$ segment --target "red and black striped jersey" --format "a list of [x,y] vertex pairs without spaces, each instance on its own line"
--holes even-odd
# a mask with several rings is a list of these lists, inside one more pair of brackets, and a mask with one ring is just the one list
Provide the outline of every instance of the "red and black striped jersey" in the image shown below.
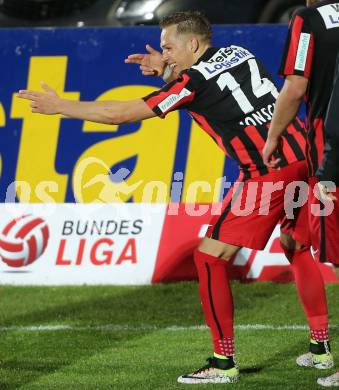
[[320,2],[313,6],[300,8],[293,16],[290,24],[284,53],[279,73],[284,76],[291,75],[300,75],[309,79],[308,89],[305,97],[307,108],[307,141],[306,155],[310,171],[310,175],[314,175],[322,161],[325,141],[324,126],[324,121],[333,86],[336,60],[339,49],[339,2],[325,0]]
[[316,175],[320,181],[331,181],[335,183],[338,188],[339,186],[339,133],[338,129],[339,119],[339,112],[338,108],[339,96],[339,54],[337,58],[335,81],[324,123],[324,128],[326,139],[323,158],[321,164],[316,173]]
[[[236,46],[231,46],[224,48],[209,48],[192,67],[181,72],[178,79],[167,84],[162,88],[145,97],[144,101],[158,116],[165,117],[168,112],[179,109],[186,109],[194,120],[213,138],[226,154],[237,161],[245,179],[262,175],[268,173],[268,168],[263,164],[262,153],[278,92],[271,77],[254,55],[244,48]],[[283,148],[281,154],[281,166],[304,159],[305,139],[303,125],[299,119],[295,119],[283,133]]]

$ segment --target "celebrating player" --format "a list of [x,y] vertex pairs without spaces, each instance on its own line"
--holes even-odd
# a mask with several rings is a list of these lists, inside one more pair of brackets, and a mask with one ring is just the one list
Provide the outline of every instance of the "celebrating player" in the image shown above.
[[[278,93],[270,76],[252,53],[245,49],[234,45],[216,48],[211,46],[211,25],[199,12],[180,12],[165,18],[161,23],[161,42],[162,54],[148,46],[148,54],[132,54],[125,62],[140,64],[143,74],[162,76],[168,82],[162,88],[143,98],[129,101],[79,102],[60,99],[52,89],[44,85],[45,92],[23,90],[18,93],[19,97],[31,100],[32,112],[47,114],[62,114],[70,117],[104,123],[118,124],[150,118],[156,116],[164,117],[171,111],[183,108],[187,110],[195,121],[213,138],[223,151],[239,163],[240,177],[224,199],[222,213],[213,219],[206,235],[193,255],[198,273],[200,294],[206,321],[211,330],[215,355],[208,359],[208,364],[200,369],[177,379],[182,383],[233,383],[237,381],[239,372],[234,359],[233,301],[227,271],[227,262],[243,247],[260,250],[264,248],[277,223],[281,220],[281,242],[292,267],[298,289],[308,320],[312,336],[316,343],[323,345],[328,336],[328,321],[326,299],[322,276],[310,253],[308,230],[304,228],[303,219],[307,212],[305,208],[296,209],[294,219],[286,219],[284,207],[285,191],[293,181],[304,181],[308,174],[303,152],[305,145],[304,131],[298,118],[293,119],[283,131],[281,147],[276,156],[280,170],[267,168],[263,161],[261,151],[267,137],[267,129]],[[253,211],[250,215],[241,216],[231,207],[242,199],[245,193]],[[325,368],[333,365],[332,354],[328,351],[319,355],[315,365],[319,368]],[[257,187],[258,191],[252,192],[253,187]]]

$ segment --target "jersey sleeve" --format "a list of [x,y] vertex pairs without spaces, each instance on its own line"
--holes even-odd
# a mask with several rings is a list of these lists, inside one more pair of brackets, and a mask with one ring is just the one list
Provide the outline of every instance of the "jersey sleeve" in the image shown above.
[[305,76],[303,77],[310,78],[314,51],[314,36],[311,28],[310,17],[310,9],[302,8],[294,14],[290,23],[280,68],[278,73],[282,76],[293,75]]
[[145,102],[154,112],[159,117],[163,118],[170,112],[182,108],[187,108],[191,102],[195,99],[199,89],[197,81],[189,72],[183,72],[177,79],[167,84],[159,90],[156,91],[142,98]]

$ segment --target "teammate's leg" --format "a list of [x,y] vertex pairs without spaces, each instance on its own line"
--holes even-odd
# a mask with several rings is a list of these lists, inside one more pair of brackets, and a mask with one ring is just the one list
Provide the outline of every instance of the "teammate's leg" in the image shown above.
[[303,366],[320,368],[321,369],[333,367],[333,359],[330,353],[328,329],[328,315],[326,295],[324,283],[321,273],[311,254],[310,247],[304,246],[293,239],[288,234],[282,233],[280,238],[282,246],[286,256],[291,264],[298,293],[300,298],[309,323],[311,336],[310,353],[300,356],[297,360],[297,364]]
[[[312,208],[316,207],[322,210],[323,208],[323,202],[319,196],[318,179],[312,176],[309,180],[310,191],[309,202],[309,222],[312,239],[312,245],[316,250],[316,256],[319,261],[328,261],[334,264],[336,275],[339,279],[339,243],[338,239],[339,225],[339,207],[337,201],[333,203],[334,208],[330,214],[322,217],[313,214]],[[318,379],[317,383],[325,387],[335,387],[339,386],[339,372],[326,377]],[[334,194],[338,200],[339,193],[339,189],[338,186]]]
[[[289,261],[294,275],[296,286],[308,320],[312,332],[312,337],[319,341],[328,340],[328,336],[327,332],[328,326],[328,313],[325,288],[323,278],[319,269],[313,258],[309,247],[306,247],[292,239],[288,234],[281,233],[280,241],[285,254]],[[321,331],[325,335],[316,335],[317,331]]]

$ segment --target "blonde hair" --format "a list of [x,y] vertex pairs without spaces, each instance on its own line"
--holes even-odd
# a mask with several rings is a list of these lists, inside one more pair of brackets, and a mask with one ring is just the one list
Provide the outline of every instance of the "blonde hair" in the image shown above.
[[200,35],[205,42],[211,43],[212,34],[212,30],[211,25],[208,19],[201,12],[197,11],[186,11],[182,12],[177,12],[165,17],[161,20],[159,24],[161,28],[163,28],[174,25],[177,25],[177,33],[180,34],[188,34],[188,33]]

